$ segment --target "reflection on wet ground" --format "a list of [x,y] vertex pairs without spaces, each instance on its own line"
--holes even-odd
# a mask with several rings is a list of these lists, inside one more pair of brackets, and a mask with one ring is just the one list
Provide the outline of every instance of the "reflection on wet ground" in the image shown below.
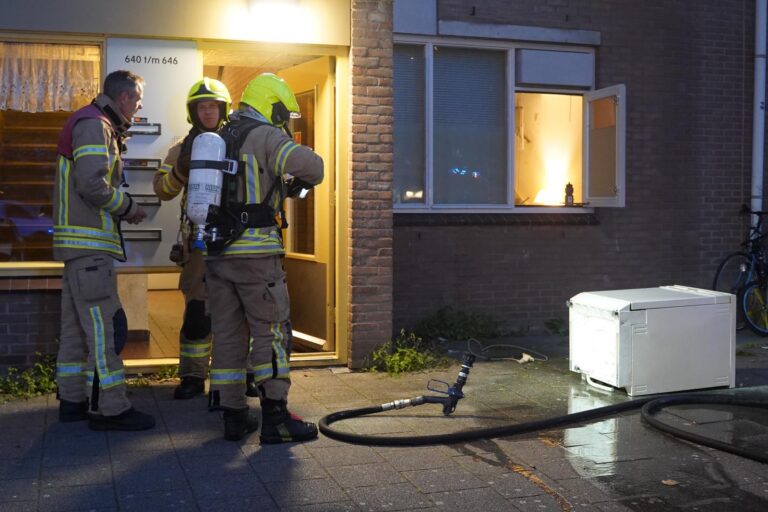
[[[492,459],[531,468],[547,482],[553,492],[569,497],[569,503],[583,499],[584,504],[599,502],[602,498],[588,495],[603,494],[616,500],[608,510],[660,511],[665,510],[768,510],[768,465],[679,439],[654,428],[643,421],[639,409],[573,427],[548,430],[525,436],[483,441],[471,444],[493,454]],[[494,362],[481,363],[475,370],[475,384],[483,386],[472,396],[518,423],[603,407],[632,400],[623,390],[605,390],[591,386],[577,374],[568,370],[567,359],[554,357],[545,363],[527,365],[511,364],[504,370],[493,368]],[[661,421],[697,434],[760,453],[764,458],[768,452],[768,351],[752,343],[750,358],[738,358],[736,381],[741,387],[731,389],[689,390],[684,393],[708,393],[764,401],[765,407],[758,408],[718,405],[679,405],[667,407],[654,415]],[[495,375],[491,382],[478,383],[477,375],[486,369]],[[568,488],[576,482],[576,489]]]

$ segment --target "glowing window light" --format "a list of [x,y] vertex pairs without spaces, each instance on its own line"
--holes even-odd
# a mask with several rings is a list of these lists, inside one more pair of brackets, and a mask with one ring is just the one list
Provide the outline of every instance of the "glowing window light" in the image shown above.
[[230,35],[234,39],[255,40],[267,42],[298,42],[315,39],[322,28],[318,26],[317,20],[310,9],[302,7],[298,0],[246,0],[243,4],[239,4],[228,13]]
[[562,147],[551,145],[542,151],[542,156],[544,164],[543,176],[544,186],[537,194],[534,201],[536,204],[557,205],[564,203],[564,190],[568,181],[567,174],[567,169],[570,156],[566,150]]
[[408,199],[422,199],[423,197],[423,191],[421,190],[414,191],[409,190],[405,191],[405,198]]

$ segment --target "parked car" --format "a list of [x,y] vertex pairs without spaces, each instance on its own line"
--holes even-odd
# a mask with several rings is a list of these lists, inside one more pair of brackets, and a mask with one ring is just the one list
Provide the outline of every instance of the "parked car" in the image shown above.
[[50,253],[53,231],[51,214],[49,205],[38,205],[9,200],[0,199],[0,261],[18,261],[48,259],[39,255]]

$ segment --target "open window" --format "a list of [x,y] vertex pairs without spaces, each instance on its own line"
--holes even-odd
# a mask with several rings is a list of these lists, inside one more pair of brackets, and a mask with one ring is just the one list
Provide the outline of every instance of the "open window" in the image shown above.
[[582,149],[583,130],[582,111],[583,96],[579,94],[545,93],[538,92],[517,92],[515,96],[515,123],[514,127],[515,161],[515,207],[565,206],[565,188],[569,183],[573,189],[573,205],[583,204]]
[[625,206],[625,143],[626,121],[626,94],[624,85],[620,84],[584,94],[584,140],[583,145],[584,199],[590,206],[621,207]]
[[394,165],[393,198],[396,212],[442,212],[495,211],[549,213],[576,212],[585,207],[622,207],[625,200],[624,152],[625,128],[625,90],[623,84],[594,92],[594,52],[588,48],[562,50],[519,48],[513,43],[492,46],[476,45],[425,43],[405,38],[394,46]]

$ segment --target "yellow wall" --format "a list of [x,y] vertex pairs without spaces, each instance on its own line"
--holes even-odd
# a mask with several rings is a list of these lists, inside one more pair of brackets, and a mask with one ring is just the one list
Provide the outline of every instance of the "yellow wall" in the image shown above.
[[137,36],[170,38],[284,42],[350,46],[350,0],[302,0],[298,2],[280,2],[269,0],[72,0],[61,1],[41,0],[0,0],[0,30],[19,31],[71,33],[116,36]]

